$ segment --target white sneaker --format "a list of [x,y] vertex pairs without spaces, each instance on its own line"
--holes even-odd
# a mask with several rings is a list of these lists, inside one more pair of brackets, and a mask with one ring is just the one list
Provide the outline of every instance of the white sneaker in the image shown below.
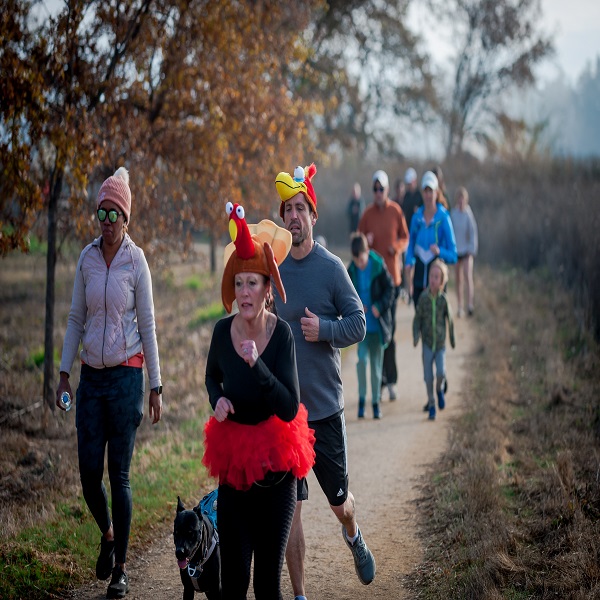
[[395,386],[394,384],[388,384],[389,397],[390,401],[393,401],[397,399],[396,391]]

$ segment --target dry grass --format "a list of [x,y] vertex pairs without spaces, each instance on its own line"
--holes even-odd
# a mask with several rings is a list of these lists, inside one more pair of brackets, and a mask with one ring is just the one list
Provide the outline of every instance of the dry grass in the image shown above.
[[[512,161],[500,163],[493,159],[480,163],[463,157],[442,164],[451,202],[457,186],[466,186],[469,191],[470,202],[479,226],[479,259],[499,268],[507,265],[525,270],[547,268],[571,293],[575,299],[580,323],[593,330],[596,340],[600,342],[600,238],[597,233],[600,229],[600,159],[574,160],[569,158],[520,160],[516,156]],[[421,174],[432,167],[431,161],[386,161],[368,164],[362,156],[346,160],[340,167],[329,166],[318,174],[319,218],[316,231],[336,245],[349,245],[346,211],[347,202],[353,182],[358,180],[362,186],[363,197],[367,203],[372,200],[371,175],[376,169],[384,168],[393,182],[411,165]]]
[[598,350],[585,332],[579,331],[569,297],[540,276],[486,271],[480,274],[478,312],[479,348],[472,361],[466,412],[454,426],[449,450],[424,487],[419,505],[423,532],[427,540],[427,561],[408,578],[418,598],[438,599],[555,598],[567,599],[600,598],[600,462],[599,435],[600,413],[598,368],[600,364]]
[[[480,338],[468,378],[468,409],[455,425],[446,456],[425,485],[418,507],[428,548],[426,560],[409,578],[416,597],[434,599],[600,598],[600,412],[599,355],[597,347],[579,327],[570,298],[539,274],[526,276],[513,271],[502,273],[479,269],[477,322]],[[0,403],[2,450],[0,457],[0,543],[6,542],[25,527],[52,519],[59,505],[66,502],[77,508],[76,500],[80,495],[73,414],[53,413],[47,430],[41,428],[41,408],[20,413],[40,400],[41,371],[26,366],[29,355],[43,344],[43,305],[45,268],[43,258],[17,256],[3,260],[0,275]],[[152,264],[159,343],[165,390],[165,414],[160,445],[156,445],[156,432],[145,419],[140,429],[137,445],[138,469],[144,470],[179,441],[183,421],[207,409],[204,381],[204,364],[212,326],[208,324],[190,329],[189,324],[199,306],[209,304],[219,297],[219,285],[205,275],[208,260],[202,256],[193,261]],[[56,344],[60,348],[70,301],[74,261],[58,268]],[[188,279],[199,274],[200,283]]]
[[[0,433],[3,451],[0,456],[0,543],[13,537],[23,529],[53,517],[58,503],[72,501],[80,495],[74,414],[52,411],[47,429],[42,427],[43,406],[41,402],[42,368],[27,367],[28,357],[43,346],[45,260],[43,256],[15,255],[2,260],[0,274],[0,304],[2,308],[0,326]],[[164,392],[164,418],[157,431],[146,417],[139,429],[136,448],[143,460],[151,460],[151,450],[145,454],[138,451],[152,447],[149,442],[161,431],[169,433],[159,451],[169,452],[169,442],[177,443],[176,432],[183,421],[202,414],[208,407],[204,383],[204,364],[212,327],[211,322],[194,328],[189,327],[190,318],[198,308],[220,298],[220,288],[208,273],[208,260],[205,252],[201,251],[189,260],[174,259],[169,262],[149,259],[153,277],[156,314]],[[57,267],[55,330],[55,345],[60,355],[67,320],[77,255]],[[187,285],[186,280],[194,274],[202,284]],[[76,360],[71,379],[77,383],[79,367]]]

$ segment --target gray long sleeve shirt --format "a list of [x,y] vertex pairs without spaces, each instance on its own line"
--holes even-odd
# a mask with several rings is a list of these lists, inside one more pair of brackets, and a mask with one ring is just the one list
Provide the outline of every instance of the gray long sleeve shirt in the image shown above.
[[[285,259],[279,268],[287,299],[284,305],[273,285],[277,314],[290,324],[295,341],[301,400],[308,410],[309,421],[316,421],[328,418],[340,412],[344,406],[340,349],[362,341],[366,331],[366,322],[361,301],[340,258],[330,252],[316,242],[310,253],[302,260],[296,260],[290,255]],[[306,316],[305,307],[319,317],[319,342],[307,342],[302,333],[300,319]]]
[[454,230],[458,256],[472,255],[473,256],[477,255],[478,249],[478,230],[474,215],[468,204],[463,212],[456,207],[451,210],[451,218]]

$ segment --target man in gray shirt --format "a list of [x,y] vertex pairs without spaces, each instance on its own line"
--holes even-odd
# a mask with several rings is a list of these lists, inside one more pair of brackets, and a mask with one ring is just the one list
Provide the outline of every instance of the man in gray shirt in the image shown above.
[[[313,470],[332,510],[342,525],[343,539],[352,552],[358,577],[363,584],[369,584],[375,577],[375,561],[356,523],[354,497],[348,489],[347,451],[340,349],[362,341],[365,335],[366,325],[362,304],[341,260],[313,240],[313,228],[317,220],[317,200],[311,180],[317,171],[313,163],[305,170],[298,166],[293,175],[283,172],[276,177],[276,187],[281,199],[280,213],[286,228],[292,233],[292,250],[279,269],[287,294],[287,304],[275,293],[275,304],[278,315],[290,324],[295,340],[301,399],[308,411],[309,426],[314,430],[316,459]],[[302,501],[308,498],[307,480],[298,480],[298,500],[286,552],[286,559],[296,600],[305,600],[304,577],[305,543],[301,519]]]

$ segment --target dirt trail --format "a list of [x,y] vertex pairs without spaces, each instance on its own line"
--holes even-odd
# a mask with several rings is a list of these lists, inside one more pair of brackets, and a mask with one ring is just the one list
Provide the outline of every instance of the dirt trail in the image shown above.
[[[400,382],[398,400],[390,403],[385,390],[382,403],[383,420],[374,421],[368,404],[366,419],[359,421],[357,415],[356,346],[344,353],[343,370],[349,455],[350,488],[356,498],[358,523],[376,559],[377,573],[374,583],[362,587],[355,575],[351,554],[341,539],[341,528],[330,510],[312,472],[309,479],[310,499],[303,505],[303,520],[307,544],[306,591],[310,600],[350,600],[359,595],[365,600],[407,600],[411,596],[402,588],[403,577],[422,561],[423,548],[418,538],[415,500],[418,496],[418,480],[445,449],[449,424],[460,409],[465,368],[474,345],[472,323],[464,318],[455,323],[457,350],[447,349],[448,394],[447,407],[434,422],[429,422],[422,408],[426,398],[422,377],[421,348],[413,349],[411,325],[414,309],[400,302],[398,307],[396,340]],[[128,566],[131,590],[127,600],[168,600],[181,598],[182,590],[174,554],[171,532],[167,532],[144,555],[130,555]],[[69,597],[75,600],[94,600],[106,597],[106,582],[95,582],[72,593]],[[285,566],[282,583],[285,600],[292,600],[293,595]]]

